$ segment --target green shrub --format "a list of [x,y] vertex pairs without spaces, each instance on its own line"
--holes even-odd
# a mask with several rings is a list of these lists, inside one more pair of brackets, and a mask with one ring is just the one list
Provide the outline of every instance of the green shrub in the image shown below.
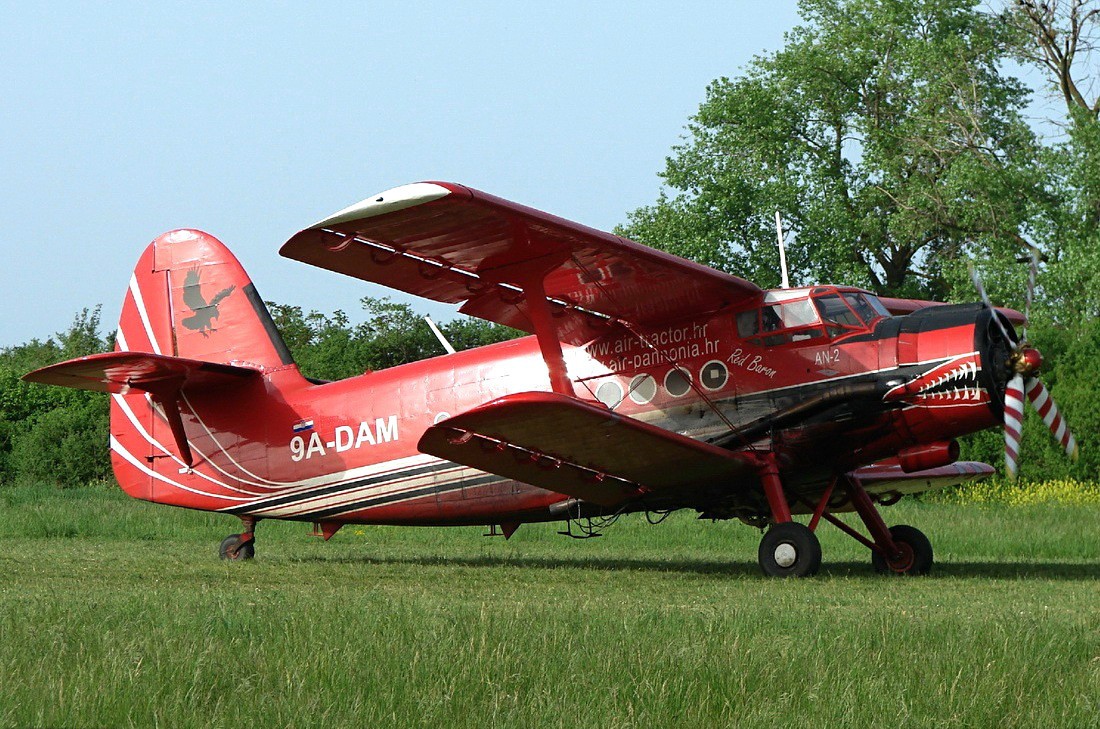
[[77,402],[45,412],[29,421],[30,427],[21,430],[14,435],[6,465],[12,480],[18,484],[40,483],[63,487],[80,485],[111,476],[107,442],[109,430],[108,399],[104,396],[93,397],[91,393],[82,393],[84,402]]

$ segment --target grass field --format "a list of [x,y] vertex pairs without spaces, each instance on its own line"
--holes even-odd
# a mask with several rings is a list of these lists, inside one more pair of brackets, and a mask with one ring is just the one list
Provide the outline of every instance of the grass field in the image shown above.
[[602,538],[580,542],[555,535],[558,525],[525,526],[509,541],[482,538],[482,529],[346,528],[327,544],[307,536],[307,524],[262,523],[256,562],[226,564],[216,559],[218,541],[236,528],[236,520],[143,504],[106,489],[59,491],[0,489],[0,726],[587,726],[610,727],[797,726],[1100,726],[1100,506],[969,507],[945,504],[901,504],[885,511],[888,523],[911,523],[931,535],[938,567],[928,579],[883,578],[872,573],[866,551],[828,525],[820,530],[826,562],[822,575],[811,580],[778,581],[761,578],[754,558],[760,532],[736,523],[700,523],[683,513],[656,527],[626,517]]

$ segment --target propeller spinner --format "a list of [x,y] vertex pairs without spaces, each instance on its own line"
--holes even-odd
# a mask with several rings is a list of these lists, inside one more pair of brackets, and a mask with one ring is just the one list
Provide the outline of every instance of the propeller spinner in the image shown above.
[[1005,465],[1008,478],[1013,481],[1017,477],[1025,395],[1060,444],[1072,460],[1077,461],[1078,447],[1075,439],[1046,387],[1037,377],[1044,361],[1036,348],[1027,345],[1026,328],[1034,293],[1037,268],[1037,260],[1034,253],[1031,257],[1025,312],[1025,323],[1020,338],[1011,335],[992,305],[979,276],[973,265],[969,266],[970,276],[984,305],[994,311],[993,320],[1012,348],[1004,365],[1012,375],[1005,389],[1004,406],[1005,446]]

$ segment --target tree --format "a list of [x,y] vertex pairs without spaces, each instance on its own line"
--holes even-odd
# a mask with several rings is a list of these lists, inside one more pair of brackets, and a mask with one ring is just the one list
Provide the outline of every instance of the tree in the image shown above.
[[1066,117],[1049,121],[1065,130],[1064,136],[1050,145],[1042,159],[1060,194],[1059,206],[1053,207],[1048,226],[1040,233],[1049,264],[1043,275],[1045,315],[1054,323],[1077,328],[1079,323],[1100,316],[1100,90],[1097,86],[1097,68],[1092,56],[1100,31],[1100,5],[1094,0],[1045,1],[1016,0],[1002,16],[1004,23],[1017,32],[1014,49],[1019,60],[1029,63],[1046,75],[1051,90],[1064,102]]
[[100,352],[110,348],[110,338],[100,335],[100,308],[78,313],[69,328],[44,342],[35,339],[25,344],[0,350],[0,483],[30,483],[62,486],[75,485],[106,477],[110,471],[107,443],[108,423],[108,397],[99,393],[30,384],[19,379],[28,371],[64,360]]
[[801,0],[803,24],[788,33],[784,50],[754,60],[741,78],[715,80],[661,176],[671,192],[662,194],[655,205],[635,211],[621,232],[649,244],[773,286],[779,282],[773,211],[779,208],[794,234],[788,249],[795,281],[834,281],[862,285],[884,294],[943,298],[964,275],[959,260],[976,250],[1008,262],[1018,254],[1032,219],[1050,202],[1041,172],[1033,163],[1040,146],[1021,115],[1029,90],[998,70],[1012,32],[996,18],[978,11],[971,0]]
[[1100,28],[1100,7],[1092,0],[1046,0],[1038,4],[1032,0],[1017,0],[1004,16],[1005,20],[1020,33],[1017,53],[1021,59],[1046,72],[1050,81],[1061,93],[1068,111],[1080,111],[1094,120],[1100,118],[1100,96],[1091,85],[1090,71],[1086,66],[1092,52],[1096,50],[1095,34]]

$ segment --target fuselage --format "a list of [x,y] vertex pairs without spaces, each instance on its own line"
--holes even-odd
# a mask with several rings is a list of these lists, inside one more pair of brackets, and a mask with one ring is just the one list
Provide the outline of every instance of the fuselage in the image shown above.
[[[563,347],[574,395],[683,435],[737,449],[764,442],[778,455],[785,482],[795,489],[816,492],[833,476],[921,444],[940,442],[997,424],[1003,384],[986,363],[992,343],[980,307],[937,307],[905,317],[889,317],[870,295],[849,288],[819,287],[763,293],[759,300],[700,319],[635,332],[612,325],[603,336],[582,347]],[[431,425],[507,394],[551,389],[547,368],[533,336],[326,383],[307,381],[292,364],[270,370],[243,389],[189,393],[181,408],[188,439],[198,459],[190,469],[177,456],[165,423],[145,394],[116,395],[112,408],[112,459],[119,482],[130,495],[156,502],[257,517],[340,523],[449,524],[522,522],[560,518],[566,496],[421,454],[416,442]],[[706,509],[722,495],[685,493],[667,504]]]

